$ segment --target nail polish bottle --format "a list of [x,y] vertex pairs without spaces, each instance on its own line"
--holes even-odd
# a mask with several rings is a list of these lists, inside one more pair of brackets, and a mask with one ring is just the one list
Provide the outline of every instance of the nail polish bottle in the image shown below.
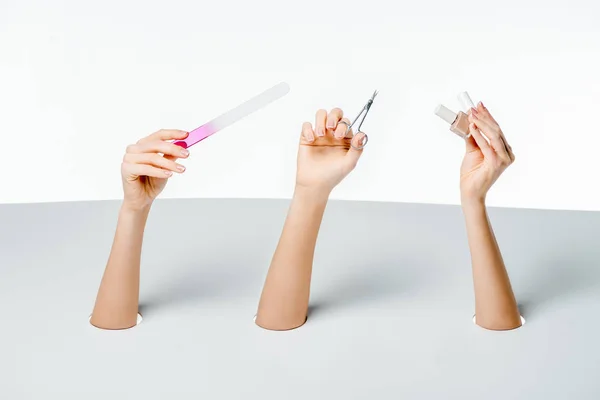
[[451,125],[450,129],[452,132],[465,139],[470,136],[469,128],[468,113],[471,108],[476,108],[468,93],[466,91],[460,93],[457,97],[464,111],[457,114],[452,111],[443,105],[439,105],[434,113]]
[[445,121],[450,124],[450,131],[465,139],[470,136],[468,115],[461,111],[455,113],[443,105],[439,104],[435,110],[435,114]]
[[462,107],[464,112],[468,113],[469,110],[476,107],[469,95],[466,91],[462,92],[458,95],[458,99],[461,104]]

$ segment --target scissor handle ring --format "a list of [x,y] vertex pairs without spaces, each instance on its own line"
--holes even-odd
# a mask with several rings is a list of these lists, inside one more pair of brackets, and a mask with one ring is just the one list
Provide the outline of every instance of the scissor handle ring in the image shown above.
[[360,150],[364,149],[364,148],[368,142],[368,135],[365,133],[360,131],[356,133],[358,134],[362,133],[364,136],[361,146],[359,147],[354,146],[351,141],[351,147],[356,150]]
[[348,134],[348,133],[350,129],[350,124],[343,120],[341,120],[337,123],[339,124],[343,124],[347,126],[346,127],[345,135]]
[[[352,142],[350,143],[352,148],[356,150],[362,150],[366,145],[368,141],[368,136],[363,132],[360,131],[356,134],[363,133],[364,136],[363,143],[360,147],[357,147],[352,144]],[[351,125],[346,122],[342,120],[337,123],[340,124],[340,123],[346,125],[347,128],[346,129],[345,135],[348,133],[351,127],[349,126]],[[354,134],[353,137],[355,136]]]

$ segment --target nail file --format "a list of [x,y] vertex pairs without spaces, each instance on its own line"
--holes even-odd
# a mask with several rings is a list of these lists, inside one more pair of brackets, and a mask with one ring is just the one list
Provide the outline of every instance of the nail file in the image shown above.
[[174,144],[184,148],[188,148],[238,121],[286,95],[290,90],[288,83],[282,82],[243,103],[190,132],[186,139],[174,142]]

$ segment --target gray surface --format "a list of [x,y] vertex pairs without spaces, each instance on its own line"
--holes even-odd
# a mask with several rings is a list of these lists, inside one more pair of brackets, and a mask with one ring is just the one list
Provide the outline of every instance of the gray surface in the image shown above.
[[78,394],[81,399],[169,398],[238,399],[596,399],[600,398],[600,237],[600,213],[494,209],[490,213],[527,325],[512,332],[488,332],[472,324],[473,298],[469,259],[462,216],[458,207],[408,204],[329,202],[317,248],[309,322],[297,331],[269,332],[255,326],[252,320],[266,271],[286,214],[288,202],[271,200],[167,200],[156,203],[147,227],[142,264],[141,309],[145,321],[128,331],[102,331],[89,326],[88,319],[114,233],[118,202],[98,202],[0,206],[0,311],[2,318],[0,349],[0,399],[49,398],[49,394]]

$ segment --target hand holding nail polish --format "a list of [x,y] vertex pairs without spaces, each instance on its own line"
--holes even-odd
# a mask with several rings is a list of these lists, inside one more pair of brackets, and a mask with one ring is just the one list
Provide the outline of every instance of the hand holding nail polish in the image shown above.
[[465,140],[466,147],[460,173],[461,204],[465,220],[473,273],[475,300],[476,323],[483,328],[494,330],[510,330],[520,327],[522,323],[517,303],[498,243],[495,237],[485,203],[486,194],[499,177],[514,161],[515,157],[500,127],[487,109],[481,102],[476,106],[471,103],[468,113],[470,137]]
[[167,179],[175,173],[182,173],[186,170],[184,166],[175,161],[180,158],[185,158],[189,157],[189,151],[170,142],[174,140],[182,140],[189,136],[187,132],[179,130],[160,130],[140,140],[135,144],[128,146],[122,162],[121,170],[124,193],[124,207],[134,209],[142,209],[149,206],[165,187]]
[[515,156],[500,127],[487,108],[481,102],[476,106],[472,107],[468,116],[470,137],[466,139],[466,153],[461,168],[461,195],[464,203],[474,200],[480,202],[484,200],[488,191],[499,177],[515,160]]

